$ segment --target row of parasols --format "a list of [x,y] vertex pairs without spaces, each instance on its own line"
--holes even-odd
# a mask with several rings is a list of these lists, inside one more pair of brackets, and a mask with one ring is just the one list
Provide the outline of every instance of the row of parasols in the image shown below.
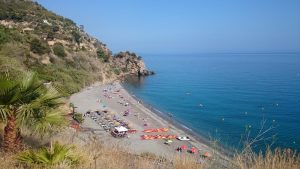
[[[141,138],[143,140],[148,140],[163,139],[174,139],[178,136],[174,135],[142,135]],[[154,129],[147,129],[142,132],[146,133],[159,132],[166,132],[170,129],[166,128],[158,128]]]
[[156,129],[147,129],[142,132],[148,133],[155,132],[166,132],[170,129],[166,128],[158,128]]
[[115,127],[116,126],[126,126],[128,128],[132,128],[132,125],[128,122],[123,119],[117,117],[114,112],[106,110],[100,111],[102,110],[96,110],[95,112],[89,111],[92,113],[96,113],[98,116],[100,121],[104,122],[104,120],[109,123],[113,123]]
[[141,140],[148,140],[163,139],[175,139],[178,137],[175,135],[141,135]]

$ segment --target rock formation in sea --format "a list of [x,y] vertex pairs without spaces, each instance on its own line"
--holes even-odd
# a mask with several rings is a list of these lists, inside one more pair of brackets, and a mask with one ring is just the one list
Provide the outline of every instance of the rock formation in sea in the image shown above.
[[114,66],[120,68],[122,71],[123,72],[139,76],[145,76],[152,75],[155,73],[152,71],[147,69],[143,60],[142,61],[142,57],[132,52],[127,51],[125,52],[121,52],[117,54],[113,57],[113,60]]

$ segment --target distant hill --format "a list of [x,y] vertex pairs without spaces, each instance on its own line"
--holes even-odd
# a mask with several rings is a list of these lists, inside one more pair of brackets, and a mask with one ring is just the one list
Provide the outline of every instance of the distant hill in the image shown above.
[[37,72],[39,77],[46,82],[51,82],[57,87],[70,94],[76,92],[86,85],[99,81],[105,82],[129,74],[142,75],[150,73],[146,69],[141,57],[134,53],[130,52],[120,52],[114,56],[104,43],[86,33],[82,25],[78,26],[71,20],[47,10],[42,6],[36,2],[21,0],[0,0],[0,70],[1,74],[10,74],[10,76],[19,76],[25,71],[29,70]]

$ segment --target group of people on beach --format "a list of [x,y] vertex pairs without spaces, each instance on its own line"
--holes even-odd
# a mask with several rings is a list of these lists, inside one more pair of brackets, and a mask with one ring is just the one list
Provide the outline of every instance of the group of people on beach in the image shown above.
[[[105,105],[106,100],[108,102],[112,102],[112,101],[119,104],[119,105],[124,106],[125,110],[112,115],[113,116],[106,116],[104,112],[93,114],[93,116],[90,116],[95,122],[104,127],[109,125],[109,130],[113,131],[114,130],[118,127],[120,126],[125,127],[129,129],[128,123],[124,122],[125,120],[121,121],[125,123],[113,123],[116,122],[120,122],[120,116],[123,116],[125,118],[131,114],[133,114],[134,115],[130,117],[136,117],[140,122],[145,129],[145,130],[140,132],[150,131],[149,126],[148,118],[146,114],[142,114],[138,112],[134,112],[134,109],[131,109],[130,100],[129,98],[126,98],[126,94],[122,95],[124,94],[121,92],[122,89],[116,85],[114,84],[113,84],[102,90],[101,94],[103,99],[102,101],[100,98],[95,101],[102,105],[102,108],[107,110]],[[163,139],[170,143],[170,144],[174,141],[170,141],[173,139],[177,139],[177,135],[168,134],[166,135],[141,135],[141,140],[152,140]],[[178,147],[177,146],[176,150],[181,153],[185,151],[194,154],[201,151],[201,149],[198,149],[194,146],[188,146],[191,148],[187,148],[187,146],[183,145]],[[168,129],[164,128],[163,127],[164,131],[160,131],[160,129],[156,129],[154,128],[152,132],[168,132]],[[182,143],[186,142],[190,145],[192,144],[187,142],[189,141],[181,141]],[[142,101],[136,100],[139,105]],[[106,119],[105,123],[103,123],[105,119],[106,117]],[[137,131],[135,130],[131,128],[131,130]]]

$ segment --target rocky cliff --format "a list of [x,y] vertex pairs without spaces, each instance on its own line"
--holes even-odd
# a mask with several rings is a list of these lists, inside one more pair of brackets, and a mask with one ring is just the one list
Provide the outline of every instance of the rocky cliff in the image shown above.
[[154,73],[153,71],[147,70],[147,69],[144,62],[143,63],[142,57],[137,55],[137,54],[127,51],[125,52],[121,52],[117,54],[113,57],[113,62],[114,66],[119,68],[124,72],[131,73],[129,74],[134,74],[138,76],[142,76],[153,75]]

